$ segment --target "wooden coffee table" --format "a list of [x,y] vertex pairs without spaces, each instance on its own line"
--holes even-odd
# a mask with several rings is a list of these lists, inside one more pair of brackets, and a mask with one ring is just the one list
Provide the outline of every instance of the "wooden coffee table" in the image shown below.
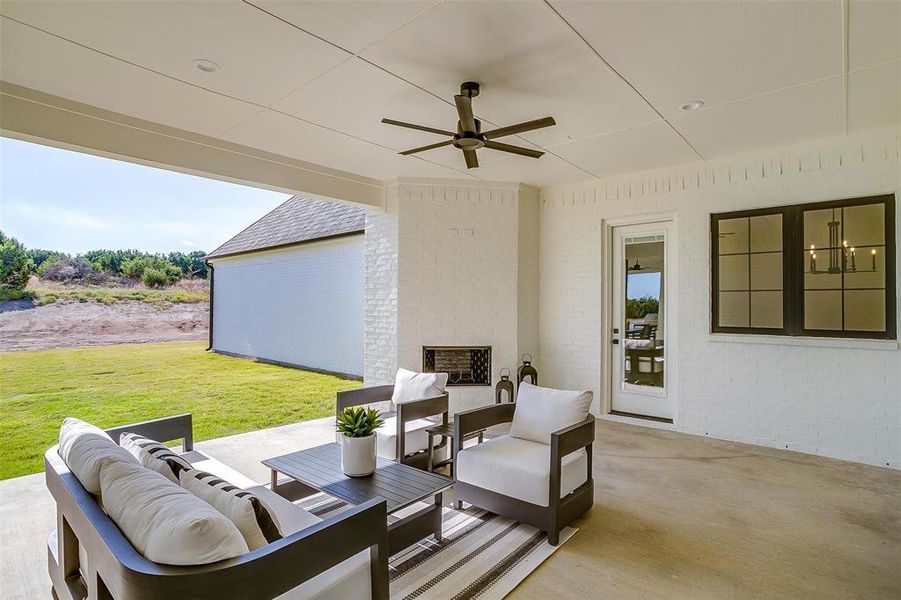
[[309,487],[356,505],[375,498],[384,498],[387,503],[387,513],[391,515],[422,501],[429,501],[429,506],[401,517],[389,524],[389,554],[394,554],[431,535],[437,540],[441,540],[443,492],[452,487],[453,479],[378,457],[376,472],[366,477],[347,477],[341,469],[340,445],[332,443],[264,460],[263,464],[271,469],[271,486],[273,491],[277,491],[279,474],[285,475]]

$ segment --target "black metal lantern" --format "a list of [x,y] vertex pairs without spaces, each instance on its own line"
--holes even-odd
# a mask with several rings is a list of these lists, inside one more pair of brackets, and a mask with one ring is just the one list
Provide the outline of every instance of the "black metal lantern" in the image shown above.
[[506,368],[502,368],[500,372],[500,379],[496,385],[496,404],[499,404],[503,402],[503,392],[507,393],[508,402],[514,402],[514,384],[510,379],[510,370]]
[[521,384],[525,378],[529,377],[531,385],[538,385],[538,371],[531,365],[532,357],[528,352],[522,355],[523,364],[519,367],[518,372],[517,385]]

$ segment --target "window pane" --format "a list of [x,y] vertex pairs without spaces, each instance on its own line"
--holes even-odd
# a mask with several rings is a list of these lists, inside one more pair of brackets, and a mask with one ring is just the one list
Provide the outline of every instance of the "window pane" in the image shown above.
[[[809,250],[812,246],[817,249],[832,247],[837,247],[841,245],[841,208],[830,209],[805,211],[803,220],[804,232],[804,248]],[[824,252],[822,257],[818,256],[818,261],[825,261],[828,263],[829,258]],[[824,269],[824,263],[820,262],[819,267]]]
[[718,224],[719,254],[726,254],[744,252],[748,251],[748,218],[732,219],[720,220]]
[[778,328],[783,328],[783,294],[780,290],[771,292],[751,292],[751,327]]
[[821,273],[813,274],[809,273],[805,273],[804,281],[805,289],[809,290],[814,289],[829,289],[840,290],[842,286],[842,277],[841,273],[832,274],[826,273]]
[[721,292],[719,295],[719,306],[718,325],[725,327],[749,327],[749,296],[748,292]]
[[782,227],[782,214],[774,214],[755,217],[750,218],[750,250],[753,252],[774,251],[778,251],[782,250],[782,240],[783,236]]
[[856,266],[856,270],[845,273],[845,289],[854,288],[885,288],[885,282],[884,247],[856,249],[856,257],[852,265]]
[[804,314],[805,318],[804,329],[815,330],[842,330],[842,293],[838,291],[806,291],[805,296]]
[[885,292],[881,290],[853,290],[844,292],[845,310],[845,330],[856,331],[885,331]]
[[844,240],[847,240],[849,247],[858,247],[870,245],[881,245],[885,244],[884,235],[884,205],[880,203],[860,206],[851,206],[844,208]]
[[748,256],[745,254],[737,255],[723,256],[719,257],[719,288],[721,291],[732,290],[747,290],[749,285]]
[[783,255],[780,253],[752,254],[750,258],[750,288],[753,290],[781,290],[783,286]]

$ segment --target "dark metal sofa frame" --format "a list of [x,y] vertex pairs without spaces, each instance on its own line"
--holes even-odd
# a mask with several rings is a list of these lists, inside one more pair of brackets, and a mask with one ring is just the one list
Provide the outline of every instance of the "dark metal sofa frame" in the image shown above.
[[[205,565],[191,566],[172,566],[155,563],[141,556],[64,463],[55,444],[45,454],[46,483],[57,504],[57,532],[49,539],[48,562],[53,598],[71,600],[86,598],[136,600],[183,598],[210,600],[225,598],[270,599],[288,591],[362,551],[369,550],[372,599],[388,600],[388,542],[386,504],[384,500],[372,500],[239,557]],[[164,442],[182,439],[185,452],[193,449],[192,419],[189,413],[106,430],[115,441],[126,430]],[[81,565],[79,548],[88,561]]]
[[[533,526],[546,532],[549,543],[556,546],[559,542],[559,534],[561,530],[592,507],[594,487],[592,472],[592,446],[595,430],[595,419],[590,413],[585,420],[552,433],[551,440],[549,489],[549,505],[545,507],[501,494],[457,480],[455,471],[454,495],[458,508],[462,501]],[[455,414],[455,465],[462,445],[463,438],[469,433],[495,425],[512,422],[516,403],[504,403],[474,409]],[[560,499],[561,484],[562,458],[584,447],[587,453],[587,481],[565,497]]]
[[[425,470],[428,465],[428,450],[423,450],[407,453],[405,446],[405,426],[408,422],[419,419],[441,415],[442,419],[441,423],[447,425],[449,417],[449,395],[445,393],[438,396],[420,399],[396,405],[396,461]],[[336,416],[348,407],[371,404],[390,401],[393,394],[394,384],[388,384],[341,391],[337,392]],[[440,442],[434,449],[444,448],[447,444],[446,439],[442,437]],[[385,413],[389,416],[393,413]]]

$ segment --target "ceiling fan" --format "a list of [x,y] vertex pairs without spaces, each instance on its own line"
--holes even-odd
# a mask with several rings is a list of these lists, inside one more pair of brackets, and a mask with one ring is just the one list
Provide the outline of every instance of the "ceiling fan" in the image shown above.
[[454,96],[459,119],[456,133],[450,131],[383,118],[382,123],[448,136],[452,138],[441,142],[400,152],[403,156],[451,145],[462,150],[467,168],[479,167],[476,151],[483,147],[533,158],[540,158],[544,152],[494,141],[498,138],[555,125],[555,119],[548,117],[483,132],[481,130],[481,122],[473,116],[472,99],[480,94],[480,85],[475,82],[464,82],[461,86],[459,95]]

